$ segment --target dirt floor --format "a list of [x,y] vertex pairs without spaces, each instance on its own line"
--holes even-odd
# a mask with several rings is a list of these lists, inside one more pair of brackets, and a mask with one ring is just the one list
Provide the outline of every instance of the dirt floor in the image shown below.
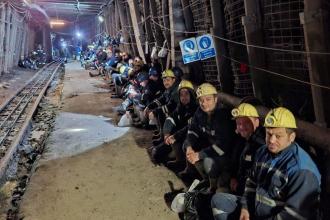
[[14,69],[9,72],[11,73],[6,73],[0,76],[0,107],[4,101],[11,97],[14,93],[25,85],[28,81],[28,80],[32,78],[36,72],[36,70],[32,70],[23,68],[15,67]]
[[[165,220],[178,219],[177,215],[169,210],[164,202],[163,195],[170,190],[168,181],[173,181],[175,188],[182,188],[182,184],[175,175],[163,167],[156,167],[150,162],[145,149],[150,143],[151,131],[130,128],[125,130],[119,138],[109,141],[84,152],[62,158],[52,159],[45,154],[31,180],[23,199],[21,206],[21,213],[25,220],[88,220],[92,219],[101,220],[139,219],[148,220]],[[110,93],[105,89],[104,82],[101,78],[90,78],[87,72],[81,69],[77,63],[67,64],[63,93],[63,112],[78,113],[83,119],[87,114],[111,119],[108,123],[118,120],[110,108],[117,105],[120,100],[110,99]],[[55,138],[50,146],[46,146],[51,153],[53,148],[63,148],[63,138],[77,142],[69,132],[64,138],[63,134],[57,138],[54,131]],[[71,150],[88,143],[83,138],[92,139],[90,132],[86,132],[86,136],[81,138],[82,144],[76,145]],[[63,129],[64,124],[58,125],[56,129]],[[94,126],[95,136],[98,131],[98,126]],[[79,132],[84,129],[72,129]],[[81,152],[79,148],[75,152]]]

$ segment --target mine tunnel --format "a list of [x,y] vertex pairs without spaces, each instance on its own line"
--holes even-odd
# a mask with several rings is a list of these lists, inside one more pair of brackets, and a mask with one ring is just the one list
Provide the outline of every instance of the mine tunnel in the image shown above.
[[109,220],[130,219],[143,220],[282,219],[330,219],[330,170],[330,73],[330,3],[326,0],[119,0],[0,0],[0,219],[50,220],[101,219]]

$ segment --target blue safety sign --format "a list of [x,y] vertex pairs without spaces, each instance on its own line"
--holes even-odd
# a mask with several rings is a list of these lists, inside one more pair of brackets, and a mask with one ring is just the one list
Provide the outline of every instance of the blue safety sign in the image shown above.
[[196,38],[197,43],[199,51],[201,61],[209,58],[217,56],[216,55],[216,51],[215,51],[213,39],[211,35],[207,34],[205,35],[203,35]]
[[185,64],[200,60],[198,48],[197,43],[195,38],[189,38],[179,42],[182,54],[182,56],[184,64]]

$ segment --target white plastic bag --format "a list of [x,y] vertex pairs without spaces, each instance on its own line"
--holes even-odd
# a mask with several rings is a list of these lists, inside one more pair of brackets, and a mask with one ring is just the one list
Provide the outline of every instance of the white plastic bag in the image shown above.
[[121,127],[129,127],[131,126],[133,122],[131,117],[129,113],[127,113],[123,115],[122,116],[119,122],[118,121],[118,126]]
[[152,49],[150,57],[152,58],[150,59],[157,59],[158,57],[157,52],[157,48],[155,45]]
[[166,39],[163,44],[163,46],[158,53],[158,57],[161,58],[165,58],[167,56],[167,52],[168,52],[165,46],[167,42]]

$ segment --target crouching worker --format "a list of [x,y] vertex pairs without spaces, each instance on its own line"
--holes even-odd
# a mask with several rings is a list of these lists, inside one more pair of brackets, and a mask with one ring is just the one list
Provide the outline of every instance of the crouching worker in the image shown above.
[[295,129],[297,128],[295,119],[292,113],[287,109],[280,107],[270,111],[265,118],[266,136],[266,144],[257,151],[252,171],[248,176],[244,194],[242,198],[229,194],[216,194],[212,199],[213,216],[217,219],[238,219],[242,220],[257,219],[283,219],[287,220],[294,219],[317,219],[317,207],[319,202],[320,186],[320,182],[321,176],[315,164],[310,157],[295,141],[296,134]]
[[200,106],[197,110],[192,120],[192,122],[188,130],[187,138],[185,143],[186,149],[186,155],[188,162],[192,163],[206,182],[209,181],[209,192],[214,193],[218,186],[224,189],[222,190],[228,189],[230,176],[229,171],[230,166],[231,151],[235,137],[234,126],[229,110],[221,106],[218,101],[216,88],[212,85],[208,83],[204,83],[198,87],[196,92],[198,101]]
[[[161,144],[154,147],[152,153],[153,160],[159,163],[163,163],[167,162],[166,165],[168,168],[178,172],[184,169],[186,164],[185,157],[182,147],[184,141],[186,137],[188,128],[188,123],[193,116],[197,108],[196,98],[193,86],[191,82],[187,80],[182,80],[178,87],[179,95],[179,104],[175,110],[170,116],[166,118],[163,128],[164,136],[164,142]],[[175,156],[175,160],[169,161],[168,153],[174,152]]]
[[246,179],[248,174],[251,170],[257,149],[258,149],[265,144],[265,137],[264,128],[260,124],[259,115],[256,109],[253,105],[246,103],[241,103],[238,107],[233,109],[231,113],[236,123],[236,132],[243,138],[243,142],[239,142],[241,146],[237,146],[237,150],[241,150],[242,151],[237,153],[239,160],[238,166],[232,166],[237,169],[234,171],[236,171],[231,179],[230,184],[231,191],[237,195],[242,196],[244,192]]
[[176,75],[172,70],[165,70],[162,74],[163,84],[165,88],[164,93],[160,97],[156,99],[147,106],[144,111],[145,117],[146,115],[149,120],[153,120],[157,121],[157,126],[159,138],[157,141],[153,141],[153,146],[157,145],[164,141],[162,129],[166,118],[173,112],[179,103],[178,86],[181,80],[180,76]]

